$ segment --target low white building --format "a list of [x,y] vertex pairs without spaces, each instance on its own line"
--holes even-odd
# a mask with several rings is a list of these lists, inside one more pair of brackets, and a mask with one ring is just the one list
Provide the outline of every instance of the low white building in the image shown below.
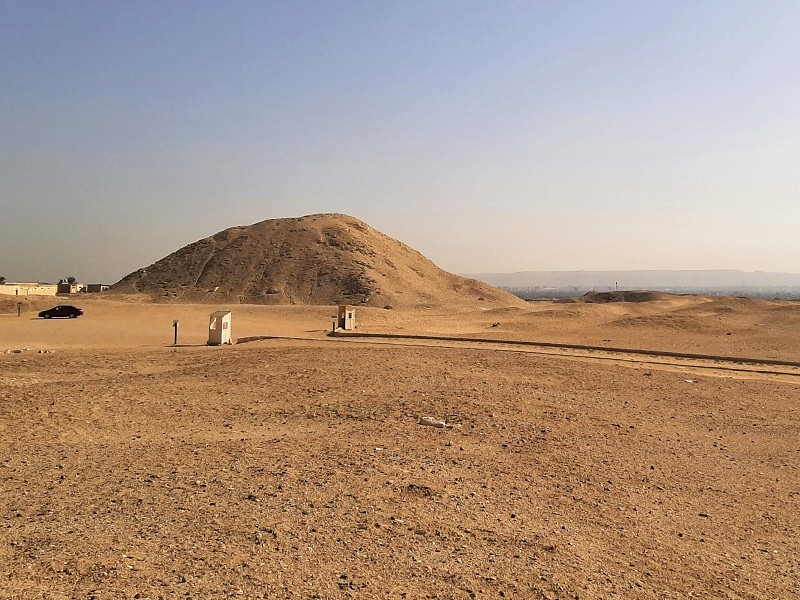
[[57,285],[53,284],[39,283],[26,283],[22,282],[18,283],[13,283],[7,282],[0,285],[0,294],[14,296],[27,296],[31,295],[48,296],[55,296],[57,292]]
[[355,323],[355,310],[353,306],[349,305],[338,305],[337,326],[338,328],[344,330],[354,330],[356,326]]
[[231,311],[216,311],[210,315],[209,330],[209,336],[207,344],[213,346],[227,344],[232,344],[232,315]]

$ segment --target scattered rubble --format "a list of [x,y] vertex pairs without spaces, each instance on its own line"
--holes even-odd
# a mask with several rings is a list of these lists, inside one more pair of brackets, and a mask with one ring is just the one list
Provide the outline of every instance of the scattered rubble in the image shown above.
[[451,428],[454,426],[443,421],[434,418],[429,416],[423,416],[418,420],[418,424],[431,427],[438,428]]

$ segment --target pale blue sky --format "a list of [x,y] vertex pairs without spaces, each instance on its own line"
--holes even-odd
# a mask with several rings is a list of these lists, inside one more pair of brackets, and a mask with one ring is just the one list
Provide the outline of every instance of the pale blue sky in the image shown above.
[[418,249],[446,269],[456,272],[592,269],[737,269],[800,272],[800,2],[775,2],[45,2],[0,0],[0,274],[15,279],[53,280],[70,274],[91,281],[114,281],[188,243],[230,226],[317,212],[347,212]]

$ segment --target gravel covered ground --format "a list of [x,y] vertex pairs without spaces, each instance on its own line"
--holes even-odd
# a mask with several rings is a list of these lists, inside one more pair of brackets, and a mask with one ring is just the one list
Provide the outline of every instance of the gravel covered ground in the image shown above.
[[[61,348],[50,354],[0,354],[0,597],[7,598],[556,598],[787,598],[800,596],[799,386],[787,382],[687,374],[680,371],[475,349],[407,347],[324,341],[267,341],[226,348]],[[453,426],[438,429],[418,424],[425,415]]]

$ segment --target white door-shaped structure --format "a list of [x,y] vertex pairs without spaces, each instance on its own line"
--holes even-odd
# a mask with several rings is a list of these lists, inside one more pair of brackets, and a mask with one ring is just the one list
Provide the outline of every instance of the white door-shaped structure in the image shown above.
[[230,311],[216,311],[210,315],[209,330],[209,336],[207,345],[213,345],[232,344],[232,320]]
[[337,324],[337,328],[344,330],[355,330],[355,310],[353,306],[349,305],[338,305]]

